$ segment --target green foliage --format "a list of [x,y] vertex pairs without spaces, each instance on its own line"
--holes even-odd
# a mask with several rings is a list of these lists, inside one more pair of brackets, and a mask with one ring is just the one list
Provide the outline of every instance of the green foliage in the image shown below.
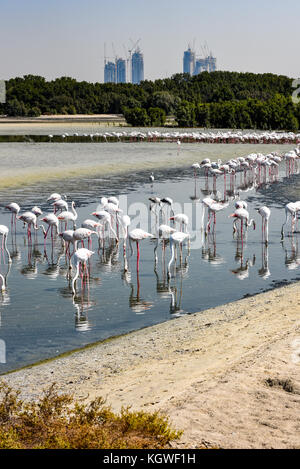
[[124,116],[127,122],[128,123],[134,126],[145,126],[149,125],[150,121],[149,117],[146,110],[142,108],[138,107],[136,107],[132,109],[125,108],[124,111]]
[[139,126],[156,125],[159,120],[163,121],[163,114],[157,115],[157,111],[149,110],[157,107],[167,115],[175,114],[178,126],[189,127],[197,125],[202,127],[295,130],[299,127],[300,116],[299,105],[292,103],[291,98],[293,92],[292,79],[281,75],[216,71],[212,73],[204,72],[196,76],[185,74],[176,74],[169,78],[152,81],[143,81],[140,85],[124,84],[79,82],[69,77],[62,77],[48,82],[41,76],[28,75],[11,79],[6,82],[7,102],[0,105],[0,113],[12,116],[35,116],[41,114],[104,114],[111,113],[124,115],[128,123]]
[[194,104],[184,100],[178,105],[175,112],[175,116],[179,126],[182,127],[192,127],[196,126],[196,107]]
[[148,114],[150,121],[150,125],[159,127],[164,125],[166,120],[166,112],[162,109],[158,107],[154,107],[153,109],[152,107],[148,109]]
[[127,408],[122,408],[120,415],[113,413],[102,398],[98,398],[86,405],[75,402],[71,396],[57,393],[53,384],[37,402],[24,403],[19,397],[19,392],[15,391],[4,383],[0,383],[0,449],[134,449],[150,448],[155,449],[161,449],[167,446],[170,441],[177,439],[181,436],[182,432],[171,429],[167,418],[158,413],[134,412]]

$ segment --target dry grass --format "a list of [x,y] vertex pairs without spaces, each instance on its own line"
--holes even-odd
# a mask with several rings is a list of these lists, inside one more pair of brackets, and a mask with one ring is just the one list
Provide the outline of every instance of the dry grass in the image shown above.
[[64,394],[58,394],[54,383],[43,395],[38,402],[24,402],[19,397],[20,392],[13,389],[3,382],[0,386],[0,449],[148,449],[160,449],[168,447],[169,442],[179,438],[182,432],[171,429],[167,418],[157,412],[151,413],[141,412],[133,412],[128,408],[122,408],[119,415],[114,414],[101,397],[96,399],[88,405],[81,404],[75,401],[72,396]]

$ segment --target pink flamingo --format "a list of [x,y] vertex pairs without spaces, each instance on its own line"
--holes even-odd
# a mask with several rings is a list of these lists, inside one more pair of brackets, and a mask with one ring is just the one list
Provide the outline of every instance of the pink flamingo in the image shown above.
[[215,231],[216,221],[216,213],[222,210],[228,206],[229,205],[228,203],[222,204],[214,201],[214,202],[209,205],[208,208],[208,221],[205,232],[207,234],[210,229],[210,225],[212,216],[211,216],[213,213],[214,223],[214,229]]
[[27,229],[28,240],[32,241],[31,240],[31,227],[32,225],[34,229],[37,230],[39,229],[37,225],[37,219],[36,215],[32,212],[30,211],[26,211],[28,212],[25,212],[21,215],[16,217],[20,220],[27,224],[28,228]]
[[139,242],[142,240],[149,238],[153,238],[154,236],[150,233],[147,232],[142,229],[138,228],[135,229],[128,233],[129,239],[129,241],[131,250],[131,254],[133,254],[133,251],[131,243],[132,241],[136,242],[137,248],[137,272],[139,272],[139,261],[140,257]]
[[16,227],[16,222],[17,216],[20,210],[20,206],[16,203],[13,202],[9,204],[4,207],[10,210],[12,214],[11,221],[11,225],[15,224]]
[[48,228],[46,232],[45,230],[44,237],[44,244],[46,243],[46,239],[50,228],[51,226],[51,237],[53,241],[53,227],[56,227],[56,230],[59,235],[59,221],[55,214],[51,213],[53,214],[49,214],[42,218],[41,221],[46,222],[44,223],[48,224]]
[[249,212],[244,208],[239,208],[232,214],[228,216],[230,217],[234,217],[235,219],[233,223],[233,231],[235,234],[236,230],[236,224],[237,220],[241,220],[241,237],[243,240],[243,224],[245,221],[246,227],[253,225],[253,229],[255,230],[256,226],[254,219],[249,220]]

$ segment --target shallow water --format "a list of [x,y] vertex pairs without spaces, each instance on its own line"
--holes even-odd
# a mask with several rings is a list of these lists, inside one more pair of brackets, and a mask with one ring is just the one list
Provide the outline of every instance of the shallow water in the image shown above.
[[[300,255],[298,249],[298,235],[288,236],[280,243],[280,229],[285,217],[283,206],[288,201],[300,199],[300,175],[285,178],[285,168],[282,163],[278,181],[258,187],[243,186],[243,176],[238,174],[236,179],[240,198],[247,201],[250,213],[257,223],[257,230],[249,228],[246,239],[242,242],[232,234],[232,219],[227,216],[233,212],[234,201],[230,199],[228,208],[217,214],[216,235],[201,236],[201,200],[207,192],[205,177],[194,179],[189,168],[172,168],[156,170],[153,188],[148,181],[149,170],[101,177],[89,174],[79,179],[75,176],[65,181],[48,181],[12,190],[8,188],[0,192],[0,223],[10,227],[10,215],[3,207],[7,202],[17,201],[24,212],[37,204],[46,212],[51,208],[45,199],[54,191],[66,192],[69,200],[76,201],[78,216],[77,226],[97,208],[101,195],[120,195],[121,206],[132,218],[131,230],[138,221],[143,227],[155,233],[154,218],[149,215],[149,196],[170,196],[176,203],[176,212],[184,211],[190,216],[191,249],[184,248],[182,264],[177,261],[177,269],[172,269],[172,278],[168,281],[166,269],[170,258],[170,250],[167,246],[164,256],[159,245],[157,265],[154,260],[155,241],[146,240],[141,243],[140,272],[136,272],[136,249],[132,257],[128,249],[129,272],[124,274],[123,246],[114,244],[98,251],[97,242],[93,241],[94,254],[91,259],[89,288],[77,282],[77,294],[74,301],[66,275],[68,270],[65,256],[59,239],[53,243],[48,239],[45,252],[41,232],[31,247],[28,243],[26,232],[21,222],[17,222],[16,235],[9,234],[8,246],[13,259],[10,269],[1,257],[0,272],[7,276],[7,292],[0,297],[0,345],[2,349],[0,368],[1,373],[116,335],[168,320],[182,314],[191,313],[222,304],[295,280],[299,277]],[[260,217],[253,208],[268,204],[272,211],[269,229],[269,244],[267,248],[262,244]],[[217,182],[217,189],[222,199],[224,189],[222,177]],[[127,148],[134,155],[135,145]],[[228,151],[227,147],[219,147],[219,151]],[[213,187],[210,180],[208,194]]]
[[60,180],[72,179],[84,176],[89,177],[106,177],[110,175],[116,175],[130,171],[155,170],[165,168],[176,168],[181,169],[206,157],[215,160],[219,158],[225,160],[234,157],[243,156],[255,152],[267,153],[273,151],[286,152],[294,148],[294,145],[274,145],[228,144],[224,145],[216,144],[193,144],[185,143],[178,149],[176,143],[148,143],[144,142],[130,143],[117,142],[117,143],[6,143],[0,143],[0,189],[11,187],[23,187],[34,183],[52,181],[53,186]]

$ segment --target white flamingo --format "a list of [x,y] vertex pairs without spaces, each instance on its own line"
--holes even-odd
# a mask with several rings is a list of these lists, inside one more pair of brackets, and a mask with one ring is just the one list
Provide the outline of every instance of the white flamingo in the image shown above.
[[78,217],[78,215],[75,209],[75,203],[76,202],[72,201],[71,206],[71,211],[63,211],[58,215],[57,219],[65,222],[65,226],[67,227],[67,224],[70,220],[73,224],[73,228],[75,231],[76,227],[76,221]]
[[9,231],[8,227],[5,225],[0,225],[0,235],[2,235],[2,250],[3,248],[6,252],[8,257],[8,262],[10,263],[12,262],[11,257],[9,251],[7,247],[7,238]]
[[180,247],[180,251],[182,251],[182,246],[183,242],[187,239],[189,239],[189,235],[188,233],[180,232],[176,231],[170,235],[170,247],[172,255],[168,265],[168,276],[170,279],[171,275],[170,270],[173,263],[175,259],[175,247],[178,246]]
[[253,229],[255,230],[256,226],[254,218],[250,220],[249,212],[245,209],[243,208],[239,208],[232,214],[228,216],[230,217],[234,217],[235,219],[233,223],[233,228],[234,234],[236,231],[236,223],[239,219],[241,222],[241,236],[243,240],[243,224],[245,221],[246,227],[253,225]]
[[11,211],[12,215],[11,220],[11,224],[13,224],[13,222],[16,226],[16,222],[17,216],[20,210],[20,206],[17,203],[13,202],[9,204],[4,207]]
[[260,215],[261,215],[262,219],[262,238],[266,245],[268,244],[268,225],[271,212],[269,208],[265,206],[263,206],[258,209],[257,210]]
[[88,272],[86,268],[86,264],[89,259],[94,253],[94,252],[89,250],[85,248],[79,248],[74,254],[74,259],[76,271],[75,275],[72,281],[72,292],[74,296],[76,295],[76,291],[75,284],[78,277],[79,276],[79,272],[80,266],[83,266],[87,273],[88,275]]

